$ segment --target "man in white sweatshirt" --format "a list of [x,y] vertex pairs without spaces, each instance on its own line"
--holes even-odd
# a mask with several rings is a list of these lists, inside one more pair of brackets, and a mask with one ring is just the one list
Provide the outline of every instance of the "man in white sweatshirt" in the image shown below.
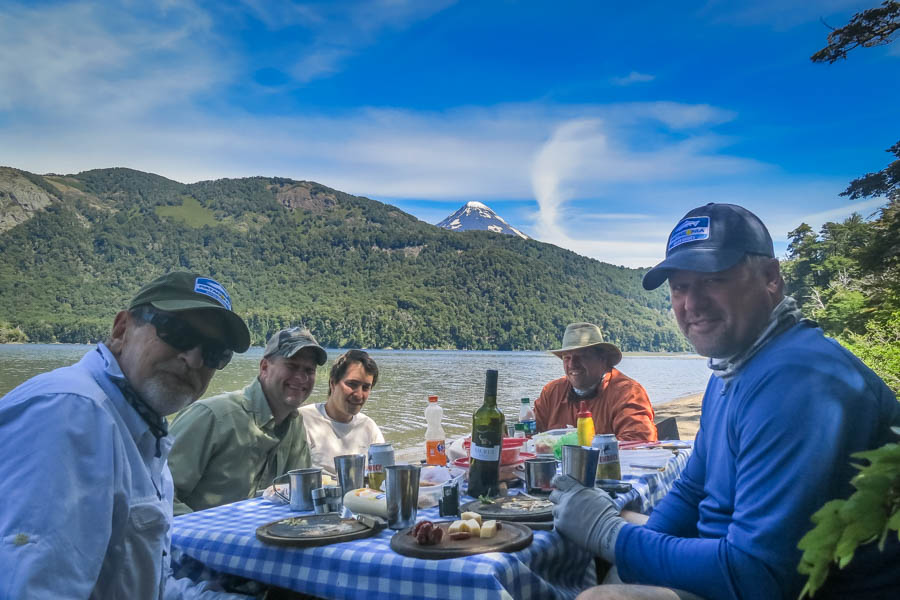
[[366,454],[371,443],[384,443],[384,438],[379,428],[373,420],[361,412],[378,378],[378,367],[374,360],[363,350],[349,350],[336,359],[331,368],[329,380],[329,395],[326,402],[301,407],[300,411],[305,427],[313,466],[320,467],[330,475],[335,476],[334,457],[346,454]]

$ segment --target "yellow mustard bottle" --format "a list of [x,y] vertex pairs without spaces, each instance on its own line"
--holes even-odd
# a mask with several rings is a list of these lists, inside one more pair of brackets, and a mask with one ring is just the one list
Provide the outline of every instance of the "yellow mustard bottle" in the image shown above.
[[586,401],[581,400],[579,407],[579,411],[577,415],[577,430],[578,444],[582,446],[590,446],[595,435],[595,429],[592,414],[588,409]]

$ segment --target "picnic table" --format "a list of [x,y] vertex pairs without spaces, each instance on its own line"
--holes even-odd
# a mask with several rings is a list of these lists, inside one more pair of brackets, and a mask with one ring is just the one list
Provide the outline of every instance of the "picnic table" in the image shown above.
[[[195,561],[214,571],[247,578],[322,598],[408,600],[425,598],[466,600],[524,598],[574,598],[580,591],[597,583],[593,556],[565,540],[554,531],[535,530],[532,544],[519,551],[510,553],[497,552],[440,560],[427,560],[403,556],[390,549],[390,539],[396,533],[388,528],[368,538],[318,547],[300,548],[266,545],[255,536],[257,527],[276,520],[305,514],[290,511],[289,506],[273,504],[261,498],[254,498],[176,517],[173,524],[172,548],[179,561]],[[690,443],[680,442],[680,448],[655,447],[621,451],[623,478],[634,486],[631,491],[615,498],[621,507],[646,513],[663,497],[683,469],[691,450]],[[419,519],[442,520],[436,507],[417,511]]]

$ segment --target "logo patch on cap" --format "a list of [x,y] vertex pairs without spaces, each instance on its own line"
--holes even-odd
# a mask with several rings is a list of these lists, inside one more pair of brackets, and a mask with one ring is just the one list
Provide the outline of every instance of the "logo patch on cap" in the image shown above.
[[667,251],[668,252],[674,248],[685,243],[709,239],[710,231],[710,218],[706,216],[696,216],[684,219],[676,225],[670,236]]
[[232,307],[230,297],[222,285],[213,279],[207,278],[199,277],[195,279],[194,292],[205,295],[213,299],[227,309],[231,311]]

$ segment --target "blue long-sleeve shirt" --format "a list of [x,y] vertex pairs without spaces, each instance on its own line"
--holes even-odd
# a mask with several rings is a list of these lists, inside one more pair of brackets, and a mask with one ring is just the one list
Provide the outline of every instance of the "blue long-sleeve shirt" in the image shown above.
[[890,424],[900,424],[900,405],[885,384],[855,357],[808,323],[801,322],[768,343],[728,384],[712,375],[704,395],[700,428],[688,466],[665,499],[655,509],[645,527],[625,525],[616,542],[616,563],[622,580],[687,590],[708,598],[796,598],[805,579],[796,570],[801,554],[795,544],[812,526],[809,516],[830,499],[847,497],[853,491],[849,483],[855,471],[850,465],[850,453],[881,446],[891,440]]
[[173,486],[166,460],[172,441],[168,436],[156,439],[147,424],[127,402],[115,381],[125,379],[114,357],[102,343],[77,363],[30,379],[0,399],[0,479],[6,491],[0,510],[0,600],[27,598],[237,598],[212,592],[185,579],[174,580],[171,576],[169,557]]

